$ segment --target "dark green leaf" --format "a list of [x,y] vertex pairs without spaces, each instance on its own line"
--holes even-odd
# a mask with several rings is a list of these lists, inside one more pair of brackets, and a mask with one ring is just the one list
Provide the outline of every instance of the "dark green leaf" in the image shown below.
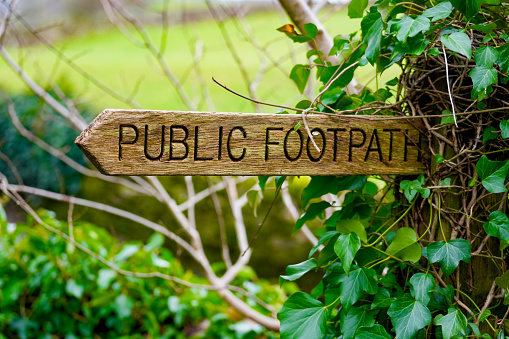
[[[445,47],[454,52],[456,52],[465,56],[469,59],[471,58],[472,49],[471,48],[471,42],[469,37],[466,33],[460,32],[456,32],[449,35],[444,35],[440,38]],[[464,0],[459,0],[462,1]]]
[[428,198],[430,194],[430,189],[421,187],[425,184],[425,180],[423,175],[421,175],[415,180],[411,181],[407,180],[403,180],[400,184],[400,188],[404,193],[406,198],[410,203],[414,199],[417,193],[421,194],[422,198]]
[[477,66],[484,66],[488,68],[491,68],[498,59],[499,58],[499,54],[497,50],[493,47],[489,46],[482,46],[477,49],[474,55],[474,59],[476,63]]
[[341,313],[341,332],[343,336],[342,339],[350,339],[359,338],[356,334],[357,329],[363,326],[369,327],[374,325],[375,321],[372,314],[368,311],[357,307],[351,307],[344,316],[345,311]]
[[286,269],[286,275],[280,277],[280,286],[286,281],[294,281],[298,279],[308,272],[316,268],[316,261],[313,257],[303,262],[293,265],[289,265]]
[[305,222],[315,219],[318,216],[322,214],[325,209],[331,206],[330,202],[324,201],[320,201],[322,202],[311,204],[307,209],[300,217],[297,221],[292,233],[294,233],[299,230],[303,226]]
[[441,125],[452,123],[456,122],[455,121],[451,111],[447,110],[443,110],[442,113],[442,114],[447,116],[442,117],[441,120]]
[[478,30],[487,33],[491,32],[493,29],[497,27],[497,24],[493,22],[489,23],[476,25],[468,26],[467,29]]
[[309,254],[309,256],[310,258],[323,243],[331,238],[335,235],[339,234],[339,232],[337,231],[328,231],[320,237],[319,241],[317,243],[311,250]]
[[500,122],[500,127],[502,138],[505,139],[509,138],[509,120],[504,120]]
[[490,126],[483,131],[483,143],[485,143],[490,140],[495,139],[497,138],[498,134],[497,132],[496,134],[496,130],[494,127]]
[[396,77],[392,79],[385,83],[385,85],[390,86],[395,86],[399,83],[399,79]]
[[425,306],[429,304],[430,298],[430,293],[434,290],[435,286],[435,281],[432,275],[428,274],[421,273],[417,273],[411,277],[410,282],[411,287],[410,292],[415,299],[416,300],[421,302]]
[[435,154],[435,156],[434,154],[435,160],[437,163],[441,163],[445,160],[443,156],[439,154]]
[[486,310],[480,315],[479,316],[479,322],[483,322],[490,314],[491,316],[491,312],[488,308],[488,310]]
[[430,262],[433,263],[439,262],[442,270],[445,276],[449,276],[456,268],[461,260],[467,263],[470,263],[471,253],[470,243],[464,239],[455,239],[448,242],[440,241],[434,242],[427,246],[427,256]]
[[491,193],[501,193],[507,191],[507,189],[504,185],[505,179],[508,173],[509,169],[509,161],[492,161],[488,159],[484,154],[476,165],[476,170],[481,181],[483,186]]
[[509,287],[509,271],[505,271],[504,274],[499,277],[498,276],[495,280],[496,285],[503,289],[508,289]]
[[295,83],[301,94],[304,90],[306,86],[310,75],[310,71],[309,66],[300,64],[296,64],[292,69],[289,76]]
[[340,289],[340,297],[342,305],[345,309],[349,309],[353,304],[359,300],[363,292],[370,294],[374,294],[377,293],[378,287],[376,279],[377,275],[373,269],[356,267],[351,271],[349,276],[345,275],[341,276],[340,280],[341,284]]
[[85,288],[82,284],[77,283],[74,279],[71,279],[67,281],[65,289],[66,289],[67,294],[75,297],[76,298],[80,299],[83,295]]
[[465,15],[467,20],[469,20],[474,16],[479,13],[481,5],[482,0],[451,0],[452,5],[460,12],[464,15]]
[[315,38],[317,34],[318,30],[315,24],[311,23],[305,23],[304,26],[305,35],[311,39],[315,39]]
[[509,43],[506,43],[501,46],[500,45],[497,49],[499,56],[497,61],[496,61],[500,68],[501,72],[506,74],[509,73]]
[[453,300],[455,292],[453,286],[448,286],[445,288],[436,285],[435,290],[432,294],[430,301],[427,306],[431,310],[441,310],[445,311],[453,305]]
[[304,208],[308,203],[311,199],[318,198],[328,193],[336,194],[338,192],[337,187],[337,177],[319,176],[311,177],[311,181],[309,183],[307,187],[305,187],[302,193],[302,207]]
[[431,324],[431,314],[427,307],[420,302],[414,300],[410,295],[405,294],[403,298],[396,300],[389,309],[388,313],[394,326],[396,331],[396,335],[398,339],[408,339],[413,338],[417,331]]
[[390,306],[396,298],[391,297],[391,296],[388,290],[384,288],[379,288],[379,289],[371,305],[371,309],[380,308],[390,307]]
[[275,182],[276,188],[280,188],[283,184],[285,181],[287,177],[288,176],[276,176],[275,178]]
[[271,177],[267,176],[258,176],[259,185],[262,191],[264,191],[264,190],[267,180]]
[[387,332],[383,326],[378,324],[376,324],[370,327],[362,327],[357,330],[355,338],[358,339],[390,339],[392,338]]
[[420,259],[422,250],[420,245],[417,241],[417,236],[415,232],[412,228],[406,227],[402,227],[396,231],[396,235],[386,251],[387,253],[403,260],[408,261],[416,262]]
[[431,18],[431,21],[435,21],[447,18],[451,13],[452,11],[452,4],[448,1],[444,1],[431,8],[426,9],[423,13],[422,15]]
[[467,327],[467,320],[464,314],[454,308],[450,308],[447,315],[437,315],[434,321],[434,324],[442,327],[442,334],[444,339],[449,339],[452,337],[461,333],[466,335]]
[[408,37],[412,37],[416,35],[421,32],[426,31],[430,28],[430,20],[425,16],[419,16],[414,19],[406,15],[397,25],[399,28],[398,32],[396,36],[399,41],[405,42]]
[[498,83],[498,75],[496,69],[483,66],[477,66],[470,71],[469,75],[472,79],[473,85],[472,94],[473,92],[473,98],[478,97],[480,101],[485,98],[492,90],[491,85]]
[[334,249],[340,260],[347,275],[349,274],[350,268],[357,252],[361,246],[361,241],[359,237],[356,233],[349,233],[340,235],[335,244]]
[[509,219],[503,212],[499,211],[493,211],[489,216],[489,221],[484,223],[484,228],[487,234],[488,234],[501,240],[506,242],[509,241]]
[[382,36],[383,26],[383,21],[381,17],[375,21],[369,29],[364,37],[363,41],[367,46],[365,53],[367,60],[373,65],[374,65],[380,53]]
[[349,3],[348,8],[348,16],[353,19],[354,18],[361,18],[364,16],[364,12],[366,8],[368,5],[368,0],[353,0]]
[[325,327],[327,319],[327,310],[321,302],[311,297],[307,294],[303,292],[297,292],[290,296],[285,303],[282,309],[279,311],[277,316],[281,323],[281,338],[298,339],[298,338],[315,339],[322,339],[325,334]]

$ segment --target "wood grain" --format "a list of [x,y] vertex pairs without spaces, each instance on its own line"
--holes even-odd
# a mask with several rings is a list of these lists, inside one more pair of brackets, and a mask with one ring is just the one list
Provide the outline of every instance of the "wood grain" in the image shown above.
[[347,116],[308,115],[306,120],[320,152],[313,145],[303,124],[298,129],[294,128],[303,120],[300,114],[258,114],[133,110],[117,110],[109,109],[102,112],[76,140],[76,144],[102,173],[111,175],[335,175],[384,174],[417,174],[425,172],[420,147],[420,133],[406,120],[370,120]]

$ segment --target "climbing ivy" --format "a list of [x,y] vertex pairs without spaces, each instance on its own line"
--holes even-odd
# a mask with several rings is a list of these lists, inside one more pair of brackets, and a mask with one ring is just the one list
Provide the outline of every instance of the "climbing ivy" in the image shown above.
[[[329,55],[338,59],[337,65],[326,60],[320,51],[308,52],[309,64],[295,65],[290,76],[302,94],[313,72],[323,85],[314,101],[301,101],[297,107],[325,113],[397,116],[413,121],[428,141],[421,144],[427,168],[426,173],[416,178],[404,178],[393,176],[313,177],[302,193],[302,214],[295,226],[294,232],[310,221],[322,218],[327,209],[334,208],[316,232],[319,239],[306,261],[288,266],[286,274],[281,276],[281,283],[302,279],[310,271],[320,271],[324,276],[310,293],[299,292],[292,295],[278,314],[282,338],[451,338],[463,337],[504,338],[505,321],[509,311],[509,276],[504,250],[509,244],[509,219],[506,215],[509,137],[509,92],[506,87],[509,77],[509,4],[498,0],[405,1],[397,0],[379,0],[372,4],[365,0],[352,0],[348,7],[349,18],[362,18],[360,30],[347,36],[337,35]],[[375,83],[350,92],[345,86],[351,82],[357,69],[370,66],[375,68]],[[310,43],[318,33],[315,27],[308,23],[304,32],[299,33],[289,24],[278,29],[297,43]],[[378,84],[379,75],[391,67],[399,67],[402,75],[384,84]],[[331,203],[321,198],[330,193],[342,197]],[[265,176],[261,181],[262,190],[267,181]]]

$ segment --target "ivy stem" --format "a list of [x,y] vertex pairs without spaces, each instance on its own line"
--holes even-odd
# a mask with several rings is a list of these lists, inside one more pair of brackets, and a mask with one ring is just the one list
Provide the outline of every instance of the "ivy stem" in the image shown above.
[[334,305],[340,298],[340,296],[338,296],[332,303],[324,307],[327,308],[328,308]]
[[441,217],[441,199],[439,195],[438,198],[438,216],[439,224],[442,235],[445,242],[447,242],[447,237],[446,239],[445,233],[442,226]]

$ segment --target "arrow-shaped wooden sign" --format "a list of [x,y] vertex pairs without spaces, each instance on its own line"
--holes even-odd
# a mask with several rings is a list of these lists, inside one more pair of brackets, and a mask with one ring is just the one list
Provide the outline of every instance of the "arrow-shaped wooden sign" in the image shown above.
[[76,144],[102,173],[111,175],[336,175],[381,174],[417,174],[425,172],[421,161],[420,134],[407,120],[373,120],[341,115],[307,115],[306,120],[312,139],[302,121],[302,116],[293,114],[254,114],[137,110],[104,110],[76,140]]

